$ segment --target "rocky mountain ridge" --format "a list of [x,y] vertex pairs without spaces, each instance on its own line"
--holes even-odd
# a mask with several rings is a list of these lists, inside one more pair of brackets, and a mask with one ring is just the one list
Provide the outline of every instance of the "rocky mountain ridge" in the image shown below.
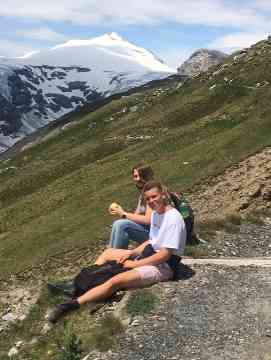
[[199,73],[207,71],[211,66],[217,65],[223,62],[228,56],[227,54],[221,52],[216,50],[204,49],[199,49],[192,54],[177,70],[180,75],[191,77],[199,74]]

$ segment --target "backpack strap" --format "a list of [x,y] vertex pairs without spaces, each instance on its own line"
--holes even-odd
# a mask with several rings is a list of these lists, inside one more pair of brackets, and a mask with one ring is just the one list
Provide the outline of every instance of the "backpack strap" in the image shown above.
[[189,204],[186,200],[182,193],[170,192],[168,192],[169,197],[169,201],[170,201],[172,206],[174,206],[179,212],[182,216],[185,223],[187,235],[186,242],[187,245],[195,244],[199,242],[194,238],[193,234],[194,222],[194,215],[193,210]]
[[189,217],[194,217],[193,214],[192,208],[190,207],[188,203],[184,197],[182,193],[170,192],[169,193],[169,200],[174,207],[180,212],[184,220]]

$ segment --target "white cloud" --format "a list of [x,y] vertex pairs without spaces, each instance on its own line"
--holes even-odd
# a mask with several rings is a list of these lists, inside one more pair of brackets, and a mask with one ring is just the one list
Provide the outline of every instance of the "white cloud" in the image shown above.
[[56,32],[47,27],[39,27],[41,28],[37,28],[25,30],[20,30],[16,31],[16,34],[25,38],[33,39],[37,40],[56,41],[63,41],[67,40],[67,36],[64,35]]
[[226,52],[232,52],[243,48],[248,47],[255,43],[259,41],[267,38],[268,34],[269,33],[261,32],[257,32],[259,33],[253,32],[250,33],[246,32],[241,32],[239,33],[235,33],[226,35],[217,39],[208,45],[209,48],[212,48],[219,49]]
[[23,45],[16,42],[11,41],[7,40],[0,40],[0,56],[11,57],[23,56],[24,55],[33,51],[35,51],[35,49],[28,45]]
[[128,4],[126,0],[115,0],[111,2],[107,0],[48,0],[44,2],[33,0],[25,0],[23,6],[20,0],[10,0],[0,6],[0,16],[12,16],[22,18],[29,18],[42,20],[65,21],[70,21],[74,23],[89,25],[97,24],[101,25],[108,24],[128,24],[157,23],[165,21],[173,21],[185,24],[201,24],[215,26],[230,26],[240,28],[248,26],[260,27],[269,25],[264,13],[257,11],[257,0],[251,2],[250,6],[240,2],[217,0],[156,0],[155,3],[150,0],[130,0]]
[[254,8],[257,9],[264,10],[268,11],[271,10],[271,4],[270,0],[255,0],[257,1],[253,0],[255,1],[250,1],[249,5]]
[[[125,24],[156,24],[173,22],[183,24],[215,26],[227,29],[232,28],[231,33],[215,40],[207,47],[216,48],[228,52],[248,46],[265,37],[270,28],[271,20],[271,0],[154,0],[130,0],[128,4],[126,0],[115,0],[111,2],[107,0],[48,0],[44,1],[38,0],[24,0],[23,7],[21,0],[10,0],[0,5],[0,16],[16,17],[25,20],[25,24],[29,24],[29,20],[36,21],[40,24],[44,20],[49,21],[80,24],[88,26],[107,25],[113,28]],[[25,38],[46,41],[60,42],[68,40],[66,36],[58,33],[45,26],[44,27],[21,30],[15,34]],[[178,66],[193,52],[186,49],[177,49],[173,48],[159,54],[169,66]],[[2,47],[2,52],[9,53],[7,49],[16,54],[21,49],[19,56],[30,50],[19,44],[8,42],[15,45],[15,49],[10,46]],[[250,34],[246,29],[253,29]]]

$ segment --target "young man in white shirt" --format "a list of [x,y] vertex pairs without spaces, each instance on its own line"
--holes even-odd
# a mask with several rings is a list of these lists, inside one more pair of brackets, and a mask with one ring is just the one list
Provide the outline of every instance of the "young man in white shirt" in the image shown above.
[[[145,186],[143,191],[147,204],[153,211],[151,217],[151,221],[150,238],[138,247],[132,250],[110,248],[104,251],[97,259],[96,264],[100,265],[110,261],[115,260],[123,265],[128,271],[116,275],[101,285],[94,287],[78,298],[59,305],[49,316],[49,321],[55,323],[57,320],[68,312],[76,309],[88,302],[98,302],[107,299],[120,289],[126,289],[140,287],[172,279],[174,274],[172,269],[169,264],[172,257],[179,257],[184,251],[186,239],[186,230],[184,221],[179,212],[168,203],[166,194],[161,183],[154,181],[150,181]],[[151,244],[152,254],[144,258],[139,257]]]

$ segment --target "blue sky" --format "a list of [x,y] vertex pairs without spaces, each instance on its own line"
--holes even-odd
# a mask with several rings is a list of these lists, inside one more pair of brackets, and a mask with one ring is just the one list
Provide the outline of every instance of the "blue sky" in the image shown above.
[[217,49],[229,53],[238,49],[246,47],[266,37],[271,31],[271,0],[182,0],[110,0],[23,0],[8,0],[0,6],[0,56],[21,56],[28,52],[48,48],[71,39],[87,39],[107,33],[115,32],[127,40],[152,51],[172,67],[178,66],[194,51],[200,48],[206,48]]

